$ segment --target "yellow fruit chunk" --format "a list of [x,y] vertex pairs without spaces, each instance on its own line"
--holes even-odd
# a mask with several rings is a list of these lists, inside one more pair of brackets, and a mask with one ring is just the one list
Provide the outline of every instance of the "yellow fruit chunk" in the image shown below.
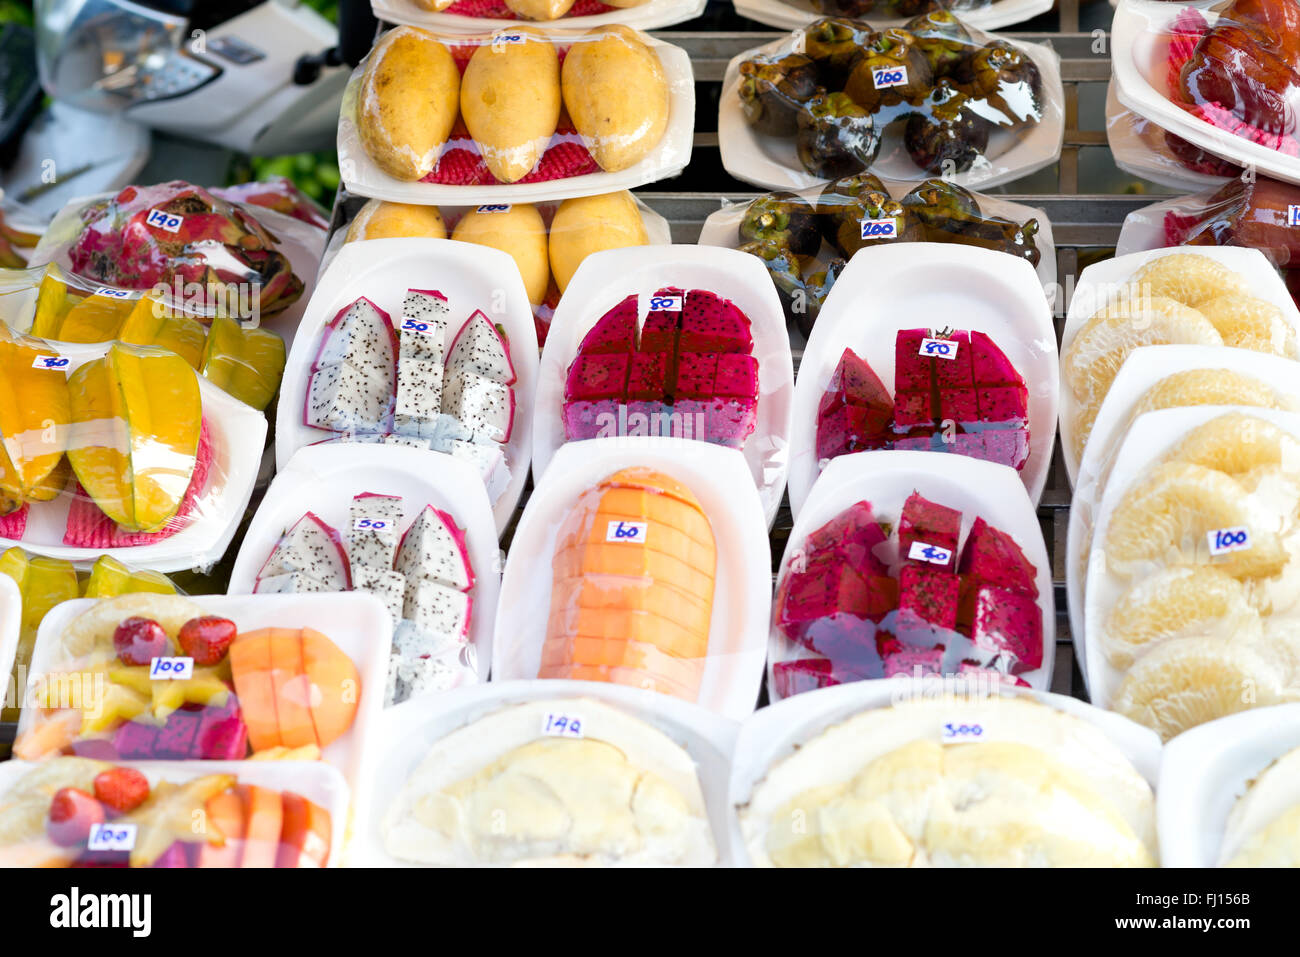
[[1219,332],[1227,346],[1241,348],[1294,358],[1296,354],[1295,331],[1285,319],[1281,309],[1269,302],[1251,296],[1223,295],[1201,302],[1197,307]]
[[55,264],[50,264],[46,269],[38,291],[36,309],[30,334],[38,337],[57,340],[64,317],[68,314],[79,298],[72,295],[62,271]]
[[321,759],[321,751],[318,744],[308,744],[294,748],[290,748],[283,745],[278,745],[252,754],[247,760],[256,761],[285,760],[290,761],[313,761]]
[[1165,460],[1197,464],[1235,476],[1263,466],[1285,466],[1300,472],[1300,442],[1270,421],[1243,413],[1229,413],[1208,421],[1187,434],[1182,441],[1166,455]]
[[130,867],[149,867],[176,841],[194,842],[199,834],[208,834],[210,842],[217,838],[224,841],[224,835],[214,835],[215,825],[207,819],[206,806],[210,798],[235,786],[236,776],[228,774],[215,774],[197,778],[180,785],[167,781],[158,782],[145,802],[119,821],[137,825],[137,837],[130,855]]
[[201,423],[201,399],[196,375],[185,361],[175,354],[116,344],[100,359],[85,363],[71,378],[72,415],[76,435],[67,454],[78,479],[97,505],[125,531],[159,532],[178,510],[193,473]]
[[224,391],[256,409],[265,409],[278,390],[286,362],[286,352],[283,340],[274,331],[258,328],[245,329],[235,319],[219,317],[213,320],[199,367],[202,375]]
[[1154,297],[1166,297],[1188,306],[1198,307],[1204,301],[1226,295],[1245,296],[1249,294],[1249,285],[1244,277],[1211,257],[1199,254],[1176,253],[1155,258],[1132,277],[1131,283],[1135,284],[1143,295]]
[[105,294],[92,294],[74,304],[61,321],[56,338],[60,341],[75,343],[93,343],[106,342],[117,338],[135,303],[133,298],[124,299]]
[[1269,384],[1252,375],[1228,369],[1195,369],[1178,372],[1164,378],[1149,388],[1136,405],[1133,414],[1135,418],[1145,412],[1169,408],[1203,405],[1236,405],[1266,408],[1289,408],[1292,404],[1277,395]]
[[1109,660],[1118,668],[1128,668],[1135,659],[1163,642],[1200,635],[1208,635],[1226,639],[1252,639],[1262,636],[1262,621],[1258,612],[1250,605],[1246,588],[1241,582],[1210,566],[1185,566],[1166,569],[1144,579],[1124,594],[1112,609],[1102,633],[1103,645]]
[[[84,735],[113,730],[121,724],[137,717],[150,708],[150,698],[128,687],[109,681],[104,681],[102,688],[92,682],[92,692],[82,697],[82,721],[80,733]],[[97,673],[83,672],[85,676],[98,677]]]
[[133,571],[109,555],[102,555],[93,565],[81,597],[107,598],[129,593],[148,592],[167,594],[176,594],[176,587],[166,575],[148,570]]
[[[18,585],[22,599],[21,627],[13,672],[15,695],[25,690],[25,681],[19,681],[20,676],[25,677],[30,664],[39,625],[49,611],[59,603],[79,596],[76,572],[71,563],[64,560],[38,556],[29,558],[20,547],[7,549],[0,557],[0,573],[7,575]],[[12,707],[5,707],[0,720],[17,720],[21,702],[16,696]]]
[[176,353],[195,369],[199,368],[205,345],[206,331],[202,323],[192,317],[172,309],[162,302],[143,295],[135,304],[122,326],[117,337],[121,342],[143,346],[155,346]]
[[230,694],[230,688],[218,675],[218,668],[194,667],[194,678],[182,680],[156,680],[152,682],[152,713],[157,720],[164,721],[174,711],[186,704],[211,704],[218,707],[225,704]]
[[64,369],[39,367],[45,358],[59,360],[57,353],[37,340],[15,334],[0,323],[0,494],[24,501],[44,491],[52,482],[65,450],[67,426],[71,418],[68,385]]

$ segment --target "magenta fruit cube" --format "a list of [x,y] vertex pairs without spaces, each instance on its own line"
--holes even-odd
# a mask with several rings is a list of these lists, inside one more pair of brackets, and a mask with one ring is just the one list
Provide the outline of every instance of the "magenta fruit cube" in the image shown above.
[[565,390],[565,400],[622,399],[627,388],[629,365],[629,354],[596,354],[592,355],[578,354],[570,367]]
[[926,623],[938,628],[955,629],[957,618],[959,594],[959,580],[956,575],[937,566],[928,567],[917,564],[908,564],[902,568],[899,580],[899,606],[900,620],[912,615]]
[[896,393],[894,416],[895,428],[901,430],[917,425],[928,425],[933,423],[934,419],[931,408],[931,393],[927,390],[922,392],[916,391],[900,391]]
[[888,576],[888,567],[875,553],[875,548],[886,541],[887,537],[875,517],[870,503],[864,500],[852,505],[830,521],[807,535],[804,546],[805,557],[811,562],[818,562],[829,552],[863,575]]
[[1043,629],[1042,616],[1036,598],[1025,593],[985,585],[978,588],[975,599],[974,618],[971,637],[977,647],[1005,658],[1009,664],[1008,671],[1013,675],[1041,668],[1043,657]]
[[713,385],[714,394],[719,396],[743,398],[757,398],[759,389],[757,360],[751,355],[739,353],[723,353],[718,355],[716,373]]
[[1036,598],[1038,594],[1036,582],[1037,570],[1011,536],[985,522],[981,517],[976,517],[962,550],[958,571],[980,585],[989,585],[1024,593]]
[[[953,570],[961,528],[961,512],[930,501],[914,491],[905,502],[899,525],[900,555],[906,563],[914,562],[932,567]],[[945,563],[908,559],[914,541],[944,549],[952,553],[951,559]]]
[[929,337],[929,329],[916,329],[914,330],[901,330],[896,334],[895,353],[895,391],[924,391],[928,393],[932,385],[932,371],[935,360],[920,354],[922,340]]
[[941,393],[946,389],[968,389],[973,386],[972,363],[969,344],[969,333],[959,330],[953,332],[948,339],[956,344],[956,354],[951,358],[935,357],[934,362],[935,381]]
[[824,658],[804,658],[775,663],[773,667],[773,681],[776,693],[783,699],[804,692],[832,686],[841,683],[834,675],[831,662]]
[[679,356],[674,394],[679,397],[706,399],[713,396],[719,353],[685,353]]
[[655,400],[662,401],[666,393],[666,379],[667,357],[666,353],[639,352],[631,355],[630,370],[626,388],[626,399],[631,400]]
[[942,673],[943,648],[939,646],[928,648],[921,648],[902,646],[883,657],[884,677],[902,676],[911,677]]
[[1028,429],[1022,428],[988,429],[983,432],[986,460],[1011,467],[1019,470],[1023,468],[1030,454]]
[[1001,386],[981,387],[977,390],[976,397],[978,405],[978,421],[989,423],[1008,423],[1023,427],[1027,422],[1027,388],[1022,385]]
[[566,401],[563,413],[566,440],[579,440],[620,434],[619,411],[619,402],[614,399]]
[[947,390],[941,388],[939,392],[939,419],[944,420],[951,420],[959,424],[979,421],[979,408],[974,390],[970,388],[958,388],[954,387]]
[[976,384],[981,386],[1000,384],[1023,384],[1023,378],[1019,375],[1010,361],[996,344],[984,333],[974,331],[970,332],[970,342],[973,377]]

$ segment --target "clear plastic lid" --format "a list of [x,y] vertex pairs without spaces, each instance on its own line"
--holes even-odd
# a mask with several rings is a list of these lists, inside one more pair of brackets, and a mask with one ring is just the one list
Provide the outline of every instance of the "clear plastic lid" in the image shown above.
[[377,18],[389,23],[406,24],[454,33],[474,33],[526,23],[536,29],[581,29],[619,24],[643,30],[657,29],[694,19],[704,11],[705,0],[619,0],[610,4],[599,0],[372,0],[371,5]]

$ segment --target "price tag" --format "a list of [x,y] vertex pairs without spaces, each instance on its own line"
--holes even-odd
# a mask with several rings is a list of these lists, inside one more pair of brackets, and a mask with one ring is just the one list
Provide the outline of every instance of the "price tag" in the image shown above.
[[491,213],[500,213],[507,212],[512,208],[510,204],[489,204],[477,206],[475,212],[484,214]]
[[110,287],[100,287],[95,289],[93,295],[123,300],[131,298],[132,294],[129,290],[118,289]]
[[32,369],[59,370],[65,369],[70,365],[70,361],[67,357],[51,356],[38,356],[33,362]]
[[656,296],[651,298],[650,303],[650,312],[669,311],[680,311],[683,306],[683,296]]
[[421,334],[429,334],[437,329],[433,324],[412,319],[405,319],[402,324],[401,330],[406,331],[412,331]]
[[155,657],[151,659],[150,670],[150,679],[155,680],[187,680],[193,678],[194,661],[192,657],[178,657]]
[[1243,526],[1209,531],[1207,535],[1211,556],[1215,556],[1249,549],[1251,545],[1248,527]]
[[954,340],[924,338],[921,342],[918,352],[920,355],[948,359],[955,359],[959,343]]
[[921,561],[945,566],[951,562],[953,554],[951,550],[918,541],[913,541],[909,549],[908,560]]
[[566,737],[580,739],[584,737],[583,728],[583,720],[580,715],[559,713],[547,713],[543,719],[541,733],[546,736]]
[[493,46],[512,44],[521,44],[527,42],[527,36],[517,33],[504,33],[495,35],[491,40]]
[[1288,205],[1287,222],[1289,226],[1300,226],[1300,205]]
[[106,851],[129,852],[135,848],[137,825],[124,823],[99,823],[91,826],[87,847],[89,851]]
[[648,530],[648,522],[630,522],[618,520],[609,522],[607,528],[606,542],[614,542],[644,544],[647,538]]
[[945,722],[941,730],[941,743],[964,743],[983,740],[984,730],[979,722],[956,720]]
[[355,519],[353,526],[353,530],[384,530],[389,526],[389,522],[386,520],[363,517]]
[[908,84],[907,71],[906,66],[897,66],[877,69],[872,71],[873,86],[878,90]]
[[151,209],[146,217],[146,224],[162,229],[171,233],[177,233],[183,224],[184,220],[181,216],[169,213],[159,209]]
[[882,219],[867,219],[861,220],[861,239],[895,239],[898,235],[896,218],[884,218]]

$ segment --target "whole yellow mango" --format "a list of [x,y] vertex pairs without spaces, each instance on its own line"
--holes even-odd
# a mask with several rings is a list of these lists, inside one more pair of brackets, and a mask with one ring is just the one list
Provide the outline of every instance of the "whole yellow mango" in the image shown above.
[[492,247],[508,253],[516,262],[530,302],[535,305],[543,301],[549,276],[548,252],[546,227],[536,207],[530,204],[515,204],[511,206],[484,206],[470,211],[456,224],[451,239]]
[[460,80],[456,65],[448,49],[433,35],[413,27],[401,26],[384,35],[372,51],[357,96],[357,129],[363,148],[384,172],[398,180],[417,181],[432,171],[456,120]]
[[566,200],[559,206],[552,221],[549,238],[550,266],[559,291],[563,293],[577,268],[588,255],[602,250],[649,244],[648,236],[637,205],[629,191],[611,193]]
[[344,242],[397,237],[424,237],[445,239],[447,234],[444,221],[437,207],[388,202],[370,198],[364,205],[348,227]]
[[607,172],[625,170],[642,160],[661,141],[667,125],[670,106],[669,87],[659,57],[634,30],[624,26],[596,28],[571,45],[566,55],[562,73],[563,100],[575,127],[595,161]]
[[488,168],[503,183],[515,183],[535,168],[555,131],[561,108],[560,70],[556,49],[546,37],[516,28],[495,34],[491,41],[479,46],[469,61],[461,83],[460,102],[462,120],[479,147]]
[[563,17],[573,6],[574,0],[505,0],[505,6],[520,18],[540,21],[550,21]]

